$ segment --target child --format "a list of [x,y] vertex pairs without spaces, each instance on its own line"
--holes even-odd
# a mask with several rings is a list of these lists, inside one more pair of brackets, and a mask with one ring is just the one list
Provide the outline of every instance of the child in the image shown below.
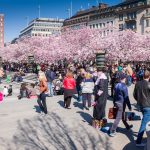
[[5,97],[9,96],[8,95],[8,89],[5,85],[3,91],[4,98]]
[[12,96],[12,85],[9,85],[8,92],[8,96]]

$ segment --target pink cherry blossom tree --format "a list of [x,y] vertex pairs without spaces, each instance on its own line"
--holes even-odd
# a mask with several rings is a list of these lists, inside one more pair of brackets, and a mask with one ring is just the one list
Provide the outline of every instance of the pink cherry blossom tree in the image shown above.
[[[52,35],[48,38],[36,37],[25,37],[20,39],[14,44],[10,44],[2,49],[0,49],[0,54],[5,60],[12,61],[18,61],[27,60],[29,55],[34,55],[36,62],[47,62],[52,63],[66,58],[68,60],[78,60],[83,61],[95,57],[95,53],[100,49],[102,50],[106,50],[106,56],[108,61],[113,60],[134,61],[145,61],[150,60],[150,35],[141,35],[130,30],[122,31],[121,32],[117,31],[111,32],[107,36],[103,36],[102,34],[104,30],[98,29],[91,29],[88,27],[83,27],[77,30],[73,30],[68,28],[63,31],[60,35]],[[110,27],[106,30],[111,30]]]

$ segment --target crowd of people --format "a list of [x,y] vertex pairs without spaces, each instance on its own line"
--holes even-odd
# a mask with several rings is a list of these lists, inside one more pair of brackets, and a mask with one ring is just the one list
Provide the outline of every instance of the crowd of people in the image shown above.
[[[105,111],[107,103],[107,100],[109,96],[108,91],[108,86],[111,85],[111,93],[110,97],[112,98],[114,106],[117,111],[115,119],[113,125],[109,128],[108,133],[111,137],[115,136],[117,127],[118,127],[120,120],[122,120],[127,130],[129,130],[134,126],[128,124],[124,114],[126,113],[126,105],[131,112],[132,109],[128,92],[128,87],[135,83],[135,87],[133,95],[143,115],[141,125],[136,143],[137,146],[143,146],[142,139],[143,134],[147,124],[150,120],[150,65],[145,63],[121,63],[117,65],[108,64],[104,67],[97,67],[92,61],[79,63],[77,62],[68,64],[65,62],[56,64],[47,65],[49,64],[32,64],[32,72],[38,74],[39,83],[38,84],[39,88],[38,99],[37,101],[42,111],[46,114],[49,112],[47,111],[46,98],[47,96],[52,97],[57,94],[64,95],[64,109],[71,109],[71,100],[73,95],[77,94],[77,100],[82,102],[83,106],[83,110],[88,110],[93,111],[93,121],[97,123],[100,128],[105,124],[106,126],[107,120]],[[13,71],[18,72],[22,71],[22,75],[28,72],[28,64],[16,64],[4,63],[3,67],[0,71],[0,79],[3,75],[5,71]],[[27,90],[26,86],[22,85],[19,98],[22,98],[24,94],[23,91],[26,91],[26,95],[37,95],[31,90]],[[54,87],[54,83],[58,85],[59,88]],[[31,85],[34,89],[36,84],[35,85]],[[15,81],[16,77],[15,75],[15,79],[12,81]],[[4,72],[2,73],[2,69]],[[91,100],[94,99],[94,101]]]

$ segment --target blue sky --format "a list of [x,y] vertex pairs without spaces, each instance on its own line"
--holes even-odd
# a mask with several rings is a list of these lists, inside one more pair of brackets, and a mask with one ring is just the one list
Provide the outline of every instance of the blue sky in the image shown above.
[[38,16],[38,7],[40,4],[41,12],[41,17],[45,17],[54,18],[58,17],[60,18],[64,18],[64,19],[68,17],[67,9],[70,7],[71,1],[72,1],[73,5],[73,14],[75,14],[81,7],[84,9],[88,8],[88,4],[89,2],[90,6],[96,5],[97,1],[107,3],[110,5],[113,5],[118,3],[122,0],[0,0],[0,13],[3,13],[5,18],[4,17],[5,23],[4,29],[5,31],[5,42],[8,42],[12,40],[13,38],[18,37],[20,31],[25,27],[26,27],[27,21],[26,17],[28,16],[30,22],[33,18],[37,18]]

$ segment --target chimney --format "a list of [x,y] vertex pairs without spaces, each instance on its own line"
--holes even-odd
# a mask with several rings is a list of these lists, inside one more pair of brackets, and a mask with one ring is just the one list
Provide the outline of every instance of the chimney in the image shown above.
[[99,9],[103,9],[108,7],[108,5],[104,3],[99,3]]

